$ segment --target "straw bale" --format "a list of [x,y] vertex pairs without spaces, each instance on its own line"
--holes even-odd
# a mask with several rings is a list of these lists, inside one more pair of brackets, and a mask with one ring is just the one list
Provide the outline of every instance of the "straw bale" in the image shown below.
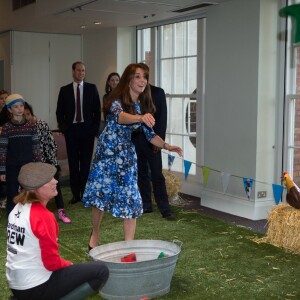
[[300,210],[286,204],[281,204],[274,207],[270,213],[268,219],[268,229],[265,237],[256,241],[259,242],[269,243],[273,245],[278,247],[287,249],[295,253],[300,254]]
[[166,170],[163,170],[162,172],[165,178],[167,192],[169,200],[170,201],[174,200],[172,199],[176,199],[179,197],[178,194],[180,191],[181,183],[180,179],[170,172]]
[[163,174],[165,178],[167,191],[168,197],[171,198],[177,195],[178,195],[179,191],[180,191],[181,181],[172,173],[168,171],[164,170],[163,169]]

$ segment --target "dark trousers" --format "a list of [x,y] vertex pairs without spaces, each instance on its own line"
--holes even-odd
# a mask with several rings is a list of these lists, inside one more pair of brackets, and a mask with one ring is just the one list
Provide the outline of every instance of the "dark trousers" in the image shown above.
[[19,300],[56,300],[66,295],[79,286],[85,283],[88,283],[92,289],[96,291],[103,287],[108,278],[109,274],[107,266],[101,262],[97,261],[91,262],[76,264],[70,266],[53,272],[49,280],[42,284],[33,288],[25,290],[12,290],[15,297]]
[[81,198],[88,178],[93,151],[94,145],[94,141],[95,137],[91,129],[86,127],[85,123],[80,123],[76,124],[73,124],[69,129],[64,132],[65,136],[66,145],[67,151],[70,176],[70,185],[73,197],[77,198]]
[[9,214],[13,209],[15,205],[13,201],[14,197],[19,194],[19,183],[17,177],[18,179],[19,172],[22,166],[20,165],[16,166],[12,165],[8,166],[6,166],[6,189],[7,195],[6,210],[7,218]]
[[55,173],[54,178],[58,181],[57,186],[57,191],[58,193],[56,197],[55,195],[55,201],[57,209],[62,209],[64,208],[64,204],[62,195],[60,182],[59,177],[59,173],[60,171],[58,166],[57,169],[58,167],[56,174]]
[[6,191],[6,182],[0,181],[0,202],[2,199],[3,201],[5,197],[6,199],[7,194]]
[[151,172],[151,178],[154,196],[155,200],[160,211],[162,215],[170,212],[170,206],[168,201],[168,197],[166,188],[165,179],[162,173],[162,160],[161,151],[154,153],[151,145],[146,139],[143,133],[141,133],[132,138],[132,140],[135,145],[138,161],[138,184],[143,203],[143,209],[152,209],[151,186],[149,172],[149,167]]

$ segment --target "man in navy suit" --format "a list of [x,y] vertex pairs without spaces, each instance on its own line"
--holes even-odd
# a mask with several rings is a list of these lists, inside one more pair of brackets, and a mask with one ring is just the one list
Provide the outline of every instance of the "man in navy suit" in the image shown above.
[[90,83],[84,82],[85,74],[85,65],[79,61],[72,64],[72,70],[73,82],[65,86],[61,87],[58,98],[56,114],[59,128],[64,134],[65,138],[68,158],[70,177],[70,185],[73,197],[69,203],[73,204],[80,201],[83,193],[88,176],[94,147],[94,140],[97,135],[99,128],[101,116],[101,112],[100,99],[96,85]]
[[[143,203],[143,207],[144,213],[151,213],[153,210],[152,206],[151,187],[149,172],[149,166],[151,171],[151,178],[154,196],[158,208],[165,219],[170,220],[174,220],[175,218],[171,212],[166,188],[165,179],[162,173],[162,162],[161,149],[150,144],[146,139],[143,133],[133,133],[132,140],[135,145],[138,161],[138,184]],[[166,98],[164,90],[156,86],[150,85],[152,99],[156,108],[156,111],[154,116],[155,120],[154,132],[164,140],[167,126],[167,107]],[[144,64],[149,70],[148,66]]]

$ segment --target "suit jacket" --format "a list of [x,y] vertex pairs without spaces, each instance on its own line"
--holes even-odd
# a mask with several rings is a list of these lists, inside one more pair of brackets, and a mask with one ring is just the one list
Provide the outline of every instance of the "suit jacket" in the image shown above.
[[[101,107],[99,94],[96,85],[91,83],[83,82],[83,88],[82,111],[84,122],[87,128],[97,136],[100,124],[101,114]],[[61,87],[58,98],[56,113],[58,125],[59,129],[63,132],[67,130],[72,124],[74,119],[76,109],[75,108],[75,98],[74,94],[73,83],[72,83],[65,86]]]
[[163,89],[162,88],[151,85],[150,86],[152,98],[152,99],[156,108],[156,112],[154,115],[155,121],[155,125],[153,128],[154,132],[158,135],[165,141],[165,137],[167,125],[167,106],[165,93]]

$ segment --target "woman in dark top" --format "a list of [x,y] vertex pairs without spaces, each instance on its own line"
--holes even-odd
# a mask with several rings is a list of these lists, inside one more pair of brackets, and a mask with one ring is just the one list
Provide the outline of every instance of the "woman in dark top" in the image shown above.
[[[120,76],[117,72],[113,72],[109,74],[106,81],[105,89],[105,93],[106,93],[103,97],[103,105],[104,107],[106,100],[107,102],[108,97],[112,91],[118,84],[120,80]],[[102,119],[100,124],[99,135],[100,135],[104,129],[106,125],[106,119],[104,116],[105,120],[103,121]]]
[[117,72],[113,72],[109,74],[106,81],[105,89],[105,93],[106,93],[103,97],[103,106],[108,96],[111,92],[118,84],[120,80],[120,76]]

